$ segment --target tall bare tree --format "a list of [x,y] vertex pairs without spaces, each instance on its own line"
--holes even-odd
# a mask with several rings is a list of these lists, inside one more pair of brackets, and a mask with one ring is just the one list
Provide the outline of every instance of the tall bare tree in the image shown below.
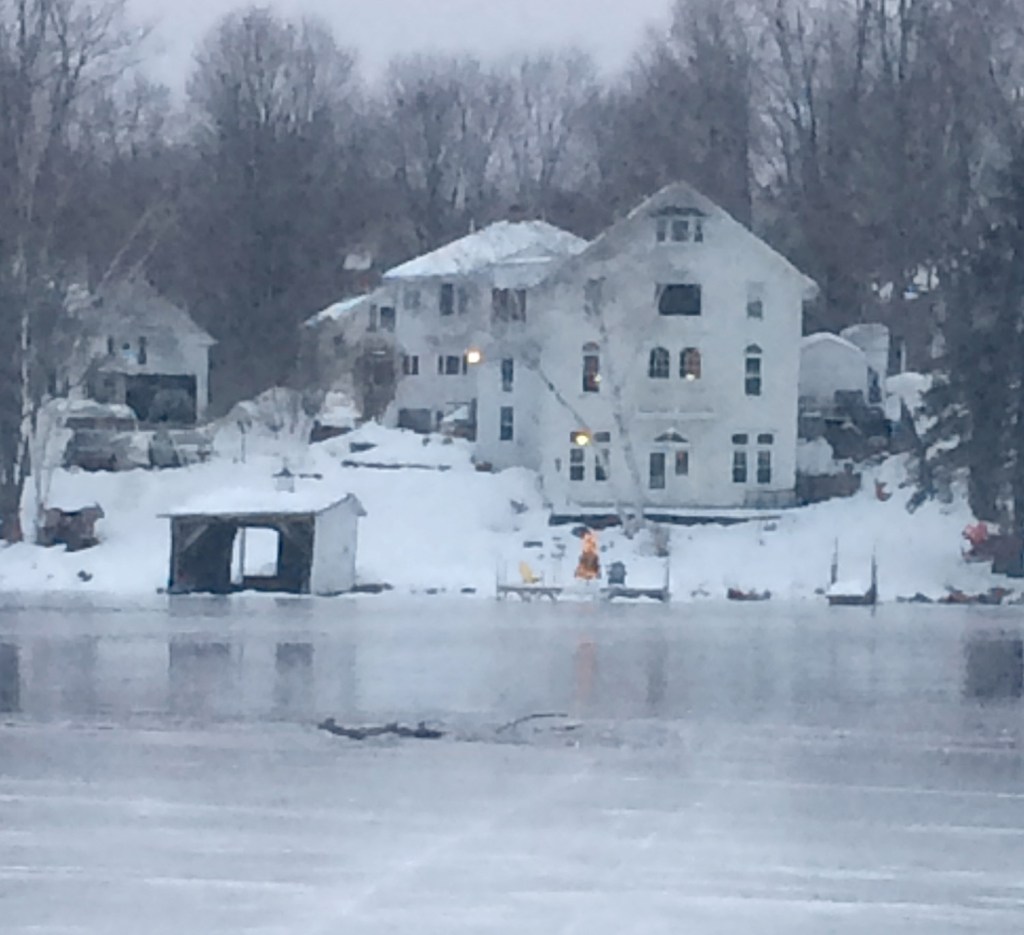
[[64,260],[57,252],[57,226],[62,211],[72,197],[76,180],[67,156],[79,125],[83,100],[94,89],[121,74],[134,41],[123,20],[123,0],[16,0],[0,4],[0,294],[0,328],[10,349],[0,361],[0,520],[4,539],[21,539],[20,506],[23,488],[30,469],[30,440],[53,363],[54,342],[61,334],[59,316],[63,306]]
[[504,134],[513,185],[513,196],[522,207],[533,214],[547,216],[557,209],[556,195],[584,188],[593,163],[594,137],[589,117],[600,90],[595,65],[589,55],[571,49],[560,53],[547,53],[523,57],[514,66],[510,115]]
[[397,185],[405,215],[412,224],[413,250],[426,251],[448,239],[466,232],[472,224],[488,220],[497,200],[497,143],[511,111],[511,90],[508,81],[496,71],[487,69],[471,57],[417,56],[393,61],[388,73],[379,129],[381,161]]
[[164,261],[163,280],[219,342],[211,382],[215,407],[221,408],[289,378],[297,347],[297,324],[311,310],[336,299],[346,245],[350,238],[345,215],[346,126],[354,107],[353,56],[338,46],[329,30],[316,20],[288,22],[265,9],[253,8],[227,16],[201,46],[188,90],[193,119],[192,162],[180,200],[173,256]]

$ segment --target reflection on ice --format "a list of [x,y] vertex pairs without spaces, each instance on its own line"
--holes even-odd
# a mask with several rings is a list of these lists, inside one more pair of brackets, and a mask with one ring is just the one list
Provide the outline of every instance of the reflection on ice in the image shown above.
[[313,712],[314,686],[313,660],[314,656],[314,645],[309,642],[283,642],[277,644],[275,656],[276,677],[275,688],[275,710],[280,715],[312,717]]
[[11,713],[20,711],[20,658],[19,647],[12,643],[0,643],[0,713]]
[[1024,640],[1004,633],[995,634],[984,632],[970,635],[965,647],[965,691],[968,696],[984,701],[1020,699],[1024,693]]
[[170,711],[178,715],[226,715],[233,701],[235,682],[231,656],[231,644],[222,642],[177,639],[168,643],[168,664]]

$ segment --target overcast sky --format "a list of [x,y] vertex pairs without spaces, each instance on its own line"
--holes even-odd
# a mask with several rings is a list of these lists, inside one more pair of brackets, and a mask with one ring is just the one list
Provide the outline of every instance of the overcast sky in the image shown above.
[[[340,43],[359,50],[363,73],[373,79],[393,55],[418,51],[472,51],[489,58],[512,52],[576,45],[592,53],[602,68],[612,73],[626,64],[649,24],[664,23],[672,0],[265,0],[264,4],[288,15],[315,13],[330,23]],[[147,49],[147,64],[154,77],[181,88],[197,41],[224,14],[246,4],[233,0],[128,0],[136,17],[155,27]]]

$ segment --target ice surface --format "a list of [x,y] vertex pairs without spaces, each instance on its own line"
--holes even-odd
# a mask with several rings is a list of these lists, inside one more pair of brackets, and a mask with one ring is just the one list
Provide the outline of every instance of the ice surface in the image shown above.
[[[528,607],[450,602],[378,604],[241,598],[72,607],[11,605],[0,611],[0,646],[16,647],[20,662],[16,704],[12,704],[10,649],[0,656],[0,809],[0,916],[4,935],[35,933],[454,933],[726,933],[1019,932],[1024,905],[1021,701],[992,671],[991,647],[1021,639],[1018,617],[1001,609],[899,607],[869,612],[759,607]],[[311,726],[325,713],[353,722],[422,717],[456,728],[456,740],[362,744],[332,737]],[[571,713],[580,730],[557,735],[536,723],[499,742],[495,725],[541,709]]]

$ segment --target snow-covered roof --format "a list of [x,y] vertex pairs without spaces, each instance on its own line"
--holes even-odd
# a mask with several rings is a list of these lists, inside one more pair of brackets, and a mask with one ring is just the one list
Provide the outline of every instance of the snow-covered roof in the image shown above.
[[314,327],[327,321],[336,321],[350,314],[362,305],[370,297],[367,295],[352,296],[337,302],[318,312],[306,320],[305,327]]
[[295,491],[289,492],[266,487],[250,488],[228,488],[202,493],[167,511],[164,515],[168,517],[199,516],[307,515],[321,513],[348,500],[358,515],[367,515],[358,498],[351,494],[340,495],[336,489],[332,490],[319,485],[305,487],[300,480]]
[[517,263],[543,262],[580,253],[587,245],[587,241],[544,221],[534,220],[521,222],[500,221],[391,269],[384,274],[384,279],[409,279],[464,275],[495,265]]
[[89,329],[101,334],[116,333],[119,328],[129,326],[142,332],[153,331],[171,333],[178,341],[188,338],[209,345],[216,344],[215,340],[189,316],[186,310],[165,298],[145,279],[137,277],[113,281],[98,288],[91,302],[84,301],[82,295],[76,295],[74,302],[75,312]]
[[792,262],[709,198],[687,183],[681,181],[668,184],[636,205],[627,215],[610,226],[558,270],[554,278],[572,275],[590,260],[606,257],[616,250],[617,235],[625,228],[636,223],[638,219],[661,215],[668,211],[684,210],[702,215],[717,224],[739,233],[752,248],[784,268],[799,281],[805,299],[815,298],[819,291],[816,282],[797,268]]
[[863,350],[852,342],[831,332],[818,332],[813,334],[806,336],[801,339],[801,351],[824,345],[830,345],[863,355]]

